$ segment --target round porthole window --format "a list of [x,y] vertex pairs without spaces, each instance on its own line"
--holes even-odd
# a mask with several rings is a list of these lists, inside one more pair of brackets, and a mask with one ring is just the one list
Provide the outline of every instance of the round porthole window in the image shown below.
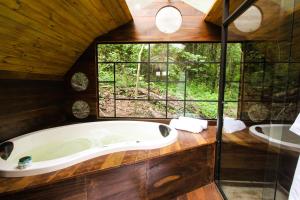
[[261,11],[258,7],[254,6],[252,6],[241,15],[233,22],[235,27],[240,31],[246,33],[253,32],[259,29],[261,25],[263,16],[262,15]]
[[181,26],[182,22],[182,17],[180,11],[176,8],[172,6],[167,6],[162,8],[161,8],[156,15],[156,25],[159,30],[164,33],[170,34],[175,32],[178,31]]
[[78,72],[74,74],[73,75],[71,79],[71,84],[72,88],[76,91],[83,91],[87,89],[89,81],[87,76],[83,73],[82,72]]
[[74,116],[79,119],[83,119],[89,116],[90,112],[90,108],[87,102],[80,100],[79,100],[75,102],[74,103],[72,107],[72,112],[73,116]]

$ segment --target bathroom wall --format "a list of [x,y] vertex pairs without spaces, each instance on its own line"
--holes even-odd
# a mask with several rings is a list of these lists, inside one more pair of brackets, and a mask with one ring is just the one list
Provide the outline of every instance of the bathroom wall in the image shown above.
[[[184,2],[178,1],[170,3],[166,2],[156,1],[150,4],[145,8],[140,11],[132,13],[134,20],[110,32],[95,39],[95,41],[91,44],[68,72],[64,78],[66,87],[66,108],[68,120],[77,122],[92,121],[98,119],[98,94],[97,81],[98,75],[96,57],[96,45],[99,43],[145,42],[153,41],[158,42],[170,41],[175,42],[216,42],[220,41],[220,27],[209,23],[204,22],[205,14],[197,10]],[[182,27],[175,34],[165,34],[160,32],[155,25],[155,17],[156,13],[160,8],[169,4],[177,7],[181,11],[183,18]],[[89,80],[89,84],[87,90],[79,92],[73,90],[70,83],[72,75],[77,72],[82,72],[86,74]],[[82,119],[77,119],[72,114],[72,105],[76,100],[81,100],[87,102],[89,106],[90,112],[89,117]],[[148,26],[144,26],[146,22]]]
[[33,131],[57,125],[65,120],[64,113],[64,86],[62,80],[27,80],[5,79],[0,79],[0,92],[1,90],[0,99],[0,143],[8,139]]
[[[92,43],[80,57],[73,66],[68,72],[65,76],[64,79],[66,99],[65,109],[67,118],[70,121],[92,121],[97,119],[98,113],[98,98],[97,78],[96,55],[96,47],[95,43]],[[78,119],[72,115],[72,107],[74,103],[79,100],[87,102],[89,106],[89,114],[87,118],[82,119]],[[85,74],[88,79],[88,85],[85,91],[75,91],[71,85],[71,81],[72,77],[76,72],[80,72]]]

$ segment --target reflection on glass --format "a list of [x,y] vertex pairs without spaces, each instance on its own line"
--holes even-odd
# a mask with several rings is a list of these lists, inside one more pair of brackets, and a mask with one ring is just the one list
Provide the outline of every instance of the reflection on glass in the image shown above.
[[[228,40],[233,41],[243,41],[240,45],[241,57],[231,61],[230,56],[234,55],[235,46],[228,46],[226,80],[226,86],[224,112],[224,116],[234,118],[235,112],[238,119],[232,122],[231,127],[234,131],[230,133],[223,130],[222,137],[220,183],[222,189],[228,199],[265,199],[287,200],[292,182],[299,155],[297,144],[300,148],[300,137],[292,133],[288,130],[299,112],[300,103],[299,96],[300,87],[299,80],[300,75],[299,62],[296,58],[299,53],[297,39],[300,31],[296,31],[298,18],[294,8],[298,8],[300,1],[258,0],[243,14],[228,26]],[[247,125],[246,129],[240,130],[238,125],[240,121],[236,121],[241,120]],[[240,76],[233,74],[232,66],[239,68]],[[239,85],[239,99],[235,91]],[[231,64],[240,62],[240,66]]]
[[256,31],[257,30],[258,30],[261,25],[262,19],[262,14],[260,10],[257,6],[251,6],[241,15],[234,21],[234,24],[235,26],[239,31],[247,33]]

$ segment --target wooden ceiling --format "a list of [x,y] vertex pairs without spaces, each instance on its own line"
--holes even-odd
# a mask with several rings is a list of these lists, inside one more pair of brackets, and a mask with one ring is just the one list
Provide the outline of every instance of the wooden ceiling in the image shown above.
[[101,35],[126,23],[133,19],[126,4],[125,0],[51,0],[47,1],[27,0],[0,0],[0,78],[12,78],[33,79],[37,78],[50,79],[58,79],[62,78],[65,74],[72,66],[77,59],[97,36]]

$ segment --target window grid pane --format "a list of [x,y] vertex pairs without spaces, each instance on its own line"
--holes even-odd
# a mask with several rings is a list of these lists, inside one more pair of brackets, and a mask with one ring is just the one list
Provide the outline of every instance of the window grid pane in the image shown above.
[[[216,119],[217,113],[217,97],[219,61],[220,45],[216,43],[171,43],[145,43],[143,44],[104,44],[106,45],[98,44],[98,67],[99,101],[99,116],[102,118],[129,118],[173,118],[181,116],[189,116],[199,118],[212,119]],[[226,101],[229,106],[230,115],[234,115],[239,95],[237,94],[239,86],[239,70],[240,62],[233,61],[232,66],[233,70],[238,69],[238,70],[230,72],[233,78],[230,81],[231,87],[235,90]],[[217,55],[207,55],[207,51],[213,50]],[[104,49],[108,46],[110,51]]]

